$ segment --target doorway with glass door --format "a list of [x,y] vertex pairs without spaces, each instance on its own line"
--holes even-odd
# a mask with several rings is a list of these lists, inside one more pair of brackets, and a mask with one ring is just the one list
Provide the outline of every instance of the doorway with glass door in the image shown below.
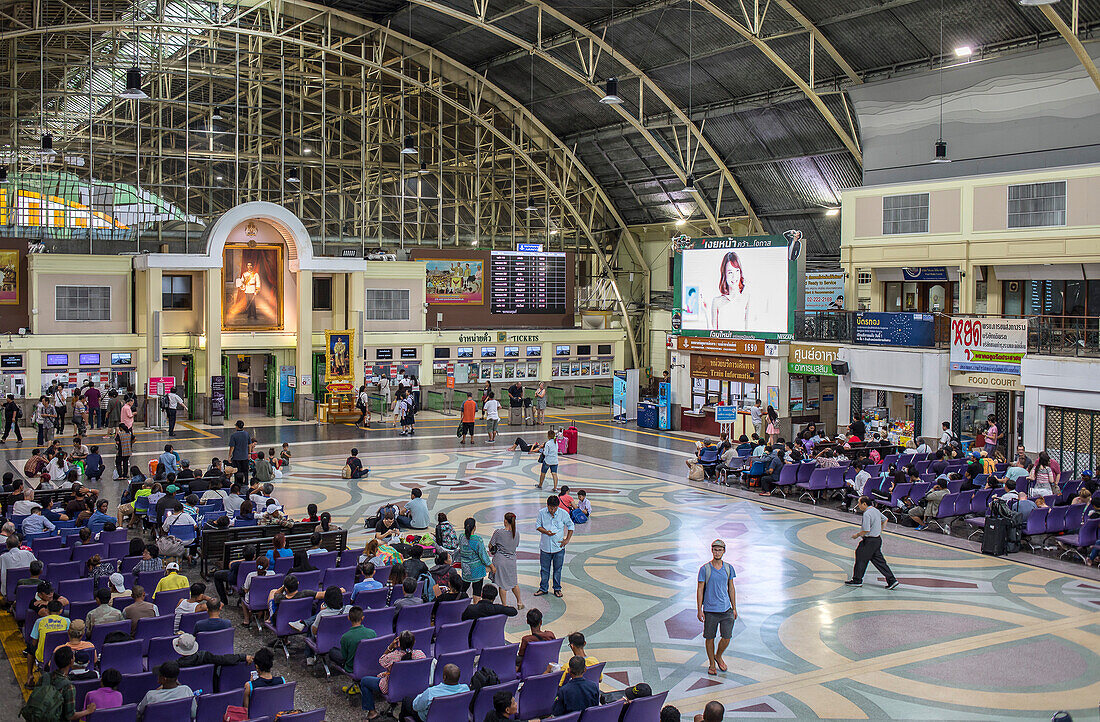
[[226,378],[227,418],[238,419],[257,416],[272,417],[276,416],[277,370],[275,354],[265,353],[239,353],[229,352],[223,356],[223,367]]

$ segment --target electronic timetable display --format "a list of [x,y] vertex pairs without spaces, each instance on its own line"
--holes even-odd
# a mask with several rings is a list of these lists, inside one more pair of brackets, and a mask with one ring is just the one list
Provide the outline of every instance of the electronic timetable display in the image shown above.
[[530,253],[503,251],[492,251],[490,265],[490,311],[495,314],[563,314],[567,312],[567,261],[565,253]]

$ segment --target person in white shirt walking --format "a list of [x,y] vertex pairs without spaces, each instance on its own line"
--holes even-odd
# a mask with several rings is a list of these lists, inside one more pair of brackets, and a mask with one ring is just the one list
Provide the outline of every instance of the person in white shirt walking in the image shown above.
[[187,407],[182,397],[177,393],[178,387],[173,386],[167,395],[167,402],[166,413],[168,420],[168,432],[170,437],[175,436],[174,430],[179,409],[187,410]]
[[556,491],[558,486],[558,455],[559,451],[555,431],[551,429],[547,431],[547,440],[542,447],[542,464],[537,488],[542,488],[547,471],[551,472],[553,483],[553,490]]
[[488,442],[492,443],[496,440],[500,417],[500,403],[495,398],[494,392],[490,391],[487,394],[487,398],[483,405],[483,409],[486,420],[486,426],[488,438]]
[[763,411],[760,399],[756,399],[755,403],[749,408],[750,417],[756,433],[758,437],[763,438],[764,436],[763,423]]
[[881,534],[887,520],[881,511],[871,505],[871,499],[866,496],[860,496],[857,508],[862,515],[861,531],[851,537],[860,540],[855,552],[855,561],[852,578],[844,583],[848,586],[861,587],[863,583],[863,576],[869,562],[873,564],[878,571],[884,575],[887,589],[892,590],[897,588],[900,584],[887,563],[881,551],[882,542]]
[[360,386],[357,396],[356,405],[360,412],[360,417],[355,423],[356,427],[363,428],[370,428],[371,416],[369,405],[369,395],[366,384]]

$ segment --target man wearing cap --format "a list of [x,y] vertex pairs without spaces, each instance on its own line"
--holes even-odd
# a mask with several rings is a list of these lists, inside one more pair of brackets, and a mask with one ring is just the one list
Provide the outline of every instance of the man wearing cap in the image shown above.
[[[712,559],[701,567],[698,574],[697,601],[698,620],[704,623],[703,635],[709,662],[708,674],[715,675],[719,669],[724,672],[728,669],[722,657],[731,640],[734,623],[737,617],[735,588],[733,580],[735,576],[733,566],[723,561],[725,550],[725,542],[716,538],[711,545]],[[719,630],[721,638],[716,649],[715,638]]]
[[96,625],[121,621],[123,617],[122,611],[116,608],[111,604],[112,596],[112,590],[105,587],[96,590],[95,597],[98,605],[86,614],[85,621],[89,635]]
[[648,697],[652,696],[652,690],[649,684],[644,683],[640,683],[630,687],[625,690],[624,695],[626,702],[624,709],[629,708],[630,704],[636,699]]
[[181,589],[185,589],[190,586],[188,579],[179,573],[180,569],[178,562],[169,562],[165,568],[166,574],[158,583],[154,591],[153,597],[154,603],[158,594],[163,591],[171,591]]
[[195,667],[210,664],[217,666],[229,666],[241,663],[252,664],[253,660],[252,655],[228,654],[213,654],[207,651],[199,649],[195,636],[188,633],[180,633],[175,636],[172,643],[173,648],[180,657],[176,661],[181,668]]

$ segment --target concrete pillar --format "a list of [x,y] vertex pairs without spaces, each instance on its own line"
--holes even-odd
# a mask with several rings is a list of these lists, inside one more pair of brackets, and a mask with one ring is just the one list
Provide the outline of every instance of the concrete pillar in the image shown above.
[[[363,273],[350,273],[348,277],[348,287],[347,310],[348,328],[352,330],[353,346],[356,356],[351,360],[356,390],[364,383],[365,371],[365,359],[363,345],[363,313],[365,309],[365,278]],[[400,359],[394,359],[395,364]],[[424,361],[428,360],[427,354]]]
[[[36,403],[39,397],[42,393],[42,351],[37,349],[27,349],[25,353],[26,385],[26,397]],[[24,422],[29,428],[29,423],[30,414],[25,412],[25,418]]]
[[[298,318],[297,343],[294,359],[295,373],[300,380],[302,372],[312,376],[313,325],[312,271],[300,270],[297,274],[297,300]],[[302,421],[314,418],[314,409],[312,387],[299,383],[295,395],[295,417]]]
[[959,313],[966,314],[974,313],[974,309],[977,292],[976,286],[978,273],[977,275],[974,264],[967,262],[961,269],[965,275],[960,279],[959,288]]
[[[162,289],[162,268],[150,268],[140,273],[138,287],[139,301],[136,308],[146,308],[144,315],[138,317],[138,332],[144,334],[146,357],[146,379],[164,376],[163,336]],[[154,334],[154,313],[159,317],[160,329],[159,334]]]
[[[205,376],[199,379],[198,388],[206,391],[202,412],[207,423],[220,424],[224,421],[221,417],[213,420],[210,410],[209,377],[222,374],[222,337],[221,333],[222,281],[222,269],[206,269],[204,287],[205,295],[204,318],[204,331],[206,340],[205,353]],[[230,379],[225,380],[227,393],[230,386]]]

